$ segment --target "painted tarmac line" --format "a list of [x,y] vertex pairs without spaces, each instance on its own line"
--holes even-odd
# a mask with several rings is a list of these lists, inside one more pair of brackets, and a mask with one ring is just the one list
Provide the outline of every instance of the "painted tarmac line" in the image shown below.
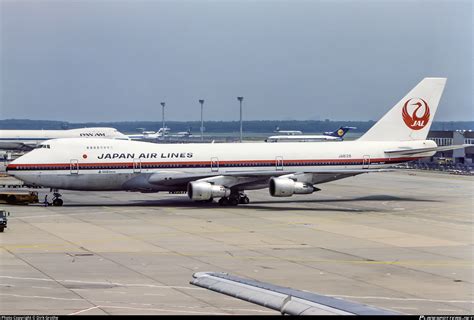
[[0,295],[5,296],[11,296],[21,298],[26,298],[45,299],[55,300],[68,301],[85,301],[84,299],[74,298],[68,298],[56,297],[46,296],[42,296],[32,295],[34,296],[26,295],[12,294],[0,293]]
[[[130,307],[122,306],[98,305],[100,306],[91,307],[86,309],[80,310],[74,313],[71,313],[70,315],[82,313],[96,308],[106,308],[125,309],[145,311],[157,311],[175,313],[198,314],[226,315],[226,313],[209,312],[193,311],[188,311],[176,309],[172,310],[173,309],[146,308]],[[45,299],[67,301],[85,301],[84,299],[74,298],[65,298],[46,296],[33,296],[13,294],[8,294],[0,293],[1,296],[11,296],[19,298],[26,298]]]
[[393,306],[390,308],[394,309],[407,310],[418,310],[418,308],[410,307],[403,307]]
[[88,309],[79,310],[79,311],[68,314],[69,315],[75,315],[85,312],[95,309],[99,308],[99,306],[93,306],[95,307],[86,308]]
[[448,312],[455,312],[459,310],[451,309],[437,309],[437,311]]
[[278,311],[272,310],[259,310],[255,309],[237,308],[221,308],[222,310],[231,311],[238,311],[251,312],[255,312],[266,313],[273,314]]
[[1,276],[0,274],[0,278],[23,280],[43,281],[50,282],[61,282],[59,283],[66,282],[73,283],[90,284],[107,285],[111,285],[125,287],[146,287],[150,288],[173,289],[196,290],[200,290],[202,291],[206,289],[201,288],[181,286],[177,286],[169,285],[171,286],[164,285],[142,284],[130,284],[114,282],[99,282],[93,281],[71,280],[68,279],[64,280],[60,280],[44,278],[17,277],[11,276]]
[[157,311],[175,313],[197,314],[214,315],[228,315],[228,313],[209,312],[193,311],[187,311],[174,309],[174,310],[169,309],[151,308],[139,308],[133,307],[117,306],[113,306],[101,305],[97,307],[99,307],[102,309],[106,308],[115,309],[127,309],[131,310],[148,311]]
[[0,286],[9,287],[14,287],[17,285],[9,284],[2,284],[4,283],[0,284]]
[[10,218],[9,219],[13,220],[20,219],[18,220],[30,218],[35,218],[54,217],[59,217],[57,216],[63,217],[74,216],[78,215],[93,214],[98,214],[98,212],[85,212],[81,213],[77,213],[61,214],[54,214],[44,215],[26,216],[18,216]]
[[325,294],[325,295],[333,297],[346,298],[365,299],[384,300],[405,301],[410,301],[431,302],[452,303],[467,303],[474,304],[474,301],[466,300],[444,300],[436,299],[414,298],[400,298],[392,297],[370,296],[362,296],[340,295],[335,295]]

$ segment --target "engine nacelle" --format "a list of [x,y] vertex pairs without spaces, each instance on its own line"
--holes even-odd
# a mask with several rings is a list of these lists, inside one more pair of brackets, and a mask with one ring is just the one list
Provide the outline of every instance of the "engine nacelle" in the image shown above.
[[187,190],[188,195],[190,199],[197,201],[202,200],[209,200],[215,197],[225,197],[229,196],[231,192],[230,189],[220,185],[214,185],[210,183],[202,181],[194,181],[188,183]]
[[315,188],[310,184],[301,182],[297,182],[291,179],[283,178],[271,178],[269,185],[269,191],[271,196],[276,197],[288,197],[294,194],[310,194],[319,189]]

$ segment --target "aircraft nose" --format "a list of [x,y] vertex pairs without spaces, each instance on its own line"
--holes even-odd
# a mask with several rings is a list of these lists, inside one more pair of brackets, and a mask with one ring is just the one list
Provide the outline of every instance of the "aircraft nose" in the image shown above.
[[14,175],[17,169],[17,168],[19,161],[18,161],[21,157],[14,160],[7,165],[5,171],[10,175]]
[[11,163],[7,165],[6,168],[6,172],[11,175],[15,168],[15,165],[12,163]]

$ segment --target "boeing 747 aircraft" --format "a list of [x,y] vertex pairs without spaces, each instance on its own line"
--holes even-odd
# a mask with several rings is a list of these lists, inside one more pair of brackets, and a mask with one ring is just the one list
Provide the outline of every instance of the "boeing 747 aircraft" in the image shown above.
[[47,140],[61,138],[100,138],[123,139],[128,140],[129,138],[114,128],[100,127],[93,127],[89,128],[84,128],[64,130],[0,130],[0,149],[9,150],[21,150],[25,151],[32,150],[41,143]]
[[[466,146],[456,146],[438,147],[434,141],[426,140],[446,82],[446,78],[425,78],[401,100],[358,140],[337,142],[279,143],[166,144],[157,144],[142,142],[105,139],[58,139],[45,142],[38,148],[10,163],[7,168],[8,173],[29,184],[58,189],[95,191],[108,190],[124,190],[146,192],[171,191],[186,191],[190,199],[197,201],[211,201],[218,198],[221,205],[233,205],[250,203],[244,190],[268,188],[272,197],[287,197],[297,194],[310,194],[319,190],[320,184],[364,173],[381,171],[393,165],[434,155],[437,151],[454,149]],[[54,205],[63,205],[56,189]]]

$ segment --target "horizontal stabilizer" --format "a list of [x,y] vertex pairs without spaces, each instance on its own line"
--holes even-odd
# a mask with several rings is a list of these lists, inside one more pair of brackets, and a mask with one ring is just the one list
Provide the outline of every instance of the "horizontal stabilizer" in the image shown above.
[[190,283],[194,285],[237,298],[278,311],[282,314],[297,315],[396,315],[397,313],[363,304],[319,294],[279,286],[254,280],[242,278],[224,273],[206,272],[199,272],[192,275],[194,278]]
[[392,155],[413,155],[422,154],[430,152],[436,152],[452,150],[464,148],[474,146],[473,144],[465,144],[461,145],[454,145],[437,147],[419,148],[411,148],[399,149],[389,150],[383,151],[387,154]]

